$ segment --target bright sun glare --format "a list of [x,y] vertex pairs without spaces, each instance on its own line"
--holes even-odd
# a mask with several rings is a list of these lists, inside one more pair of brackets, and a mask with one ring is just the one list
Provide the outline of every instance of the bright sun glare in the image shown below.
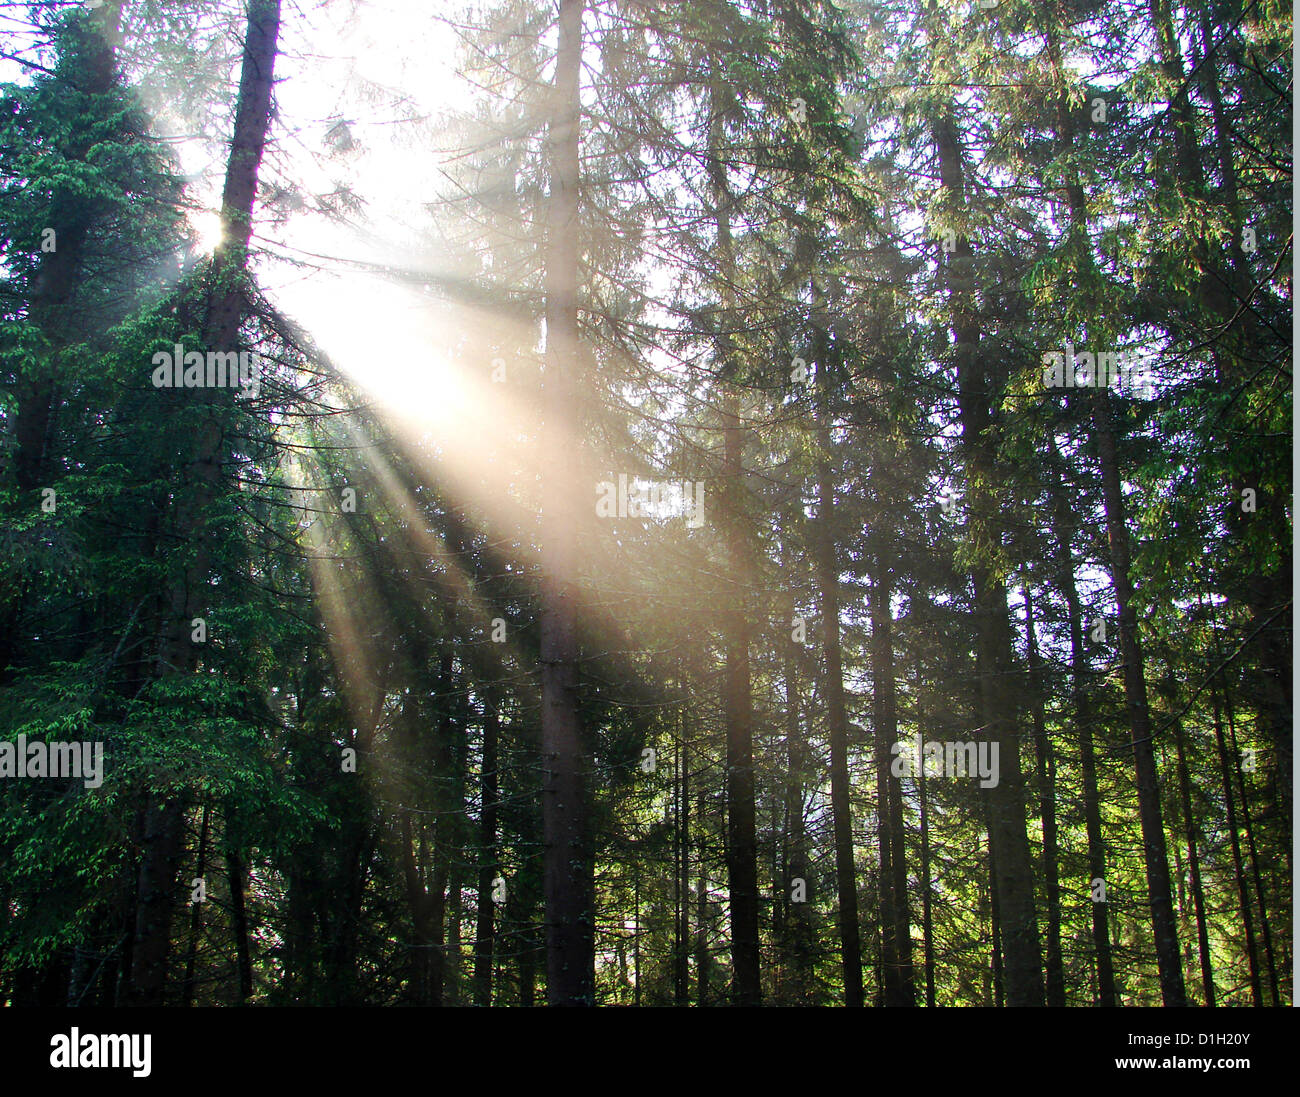
[[214,253],[222,238],[222,226],[219,214],[213,211],[202,211],[190,215],[188,219],[191,229],[195,235],[198,248],[202,254],[208,255]]

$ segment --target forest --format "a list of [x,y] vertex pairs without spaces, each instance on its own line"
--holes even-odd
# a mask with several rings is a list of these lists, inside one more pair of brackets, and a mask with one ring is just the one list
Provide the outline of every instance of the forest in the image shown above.
[[0,1004],[11,1006],[1271,1007],[1292,1005],[1292,8],[1268,0],[3,0],[0,25]]

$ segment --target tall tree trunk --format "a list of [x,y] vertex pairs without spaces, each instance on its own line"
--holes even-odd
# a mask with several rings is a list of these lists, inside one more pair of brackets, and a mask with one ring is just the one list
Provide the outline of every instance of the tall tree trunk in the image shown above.
[[1047,1006],[1066,1006],[1065,983],[1061,943],[1061,916],[1059,874],[1059,844],[1056,811],[1056,763],[1046,725],[1041,666],[1035,630],[1033,601],[1030,586],[1024,586],[1025,628],[1034,739],[1038,770],[1039,804],[1043,835],[1043,870],[1048,916],[1046,966],[1046,984]]
[[[691,893],[690,884],[690,756],[685,734],[685,711],[678,712],[679,738],[675,795],[676,815],[674,896],[675,900],[674,955],[674,1003],[680,1007],[689,1003],[689,967],[690,933],[689,910]],[[679,676],[679,688],[683,685]]]
[[521,937],[520,946],[520,951],[517,962],[519,981],[519,994],[521,1007],[530,1008],[534,1006],[535,1000],[536,962],[531,940],[526,935]]
[[497,819],[499,788],[498,763],[498,743],[500,727],[499,697],[489,689],[484,695],[483,738],[481,782],[481,804],[479,833],[480,863],[477,898],[477,920],[474,965],[475,1003],[480,1006],[491,1006],[492,1000],[494,933],[494,903],[492,891],[498,868],[497,841]]
[[447,1005],[454,1007],[462,1005],[462,952],[463,912],[462,907],[463,885],[459,863],[460,850],[456,850],[456,862],[450,865],[448,877],[447,920],[446,926],[444,999]]
[[[185,972],[183,987],[183,1002],[186,1007],[193,1006],[196,957],[202,925],[202,903],[192,903],[191,908],[189,942],[186,955]],[[205,878],[209,820],[209,805],[205,803],[202,809],[195,877]]]
[[401,818],[399,847],[398,851],[408,903],[411,910],[415,952],[412,963],[415,1003],[422,1006],[440,1005],[439,945],[437,938],[437,898],[424,883],[427,870],[427,841],[422,829],[418,835],[413,830],[410,811],[404,811]]
[[[988,559],[978,559],[972,566],[984,736],[999,745],[1000,782],[989,790],[990,838],[994,862],[1007,1003],[1013,1007],[1043,1004],[1042,957],[1034,905],[1033,869],[1028,840],[1016,710],[1006,686],[1012,663],[1005,585]],[[971,520],[970,538],[982,554],[1001,545],[997,498],[991,483],[997,472],[991,413],[996,385],[987,356],[979,352],[979,325],[967,287],[973,283],[973,254],[968,238],[957,235],[948,278],[964,453]],[[962,148],[950,109],[934,126],[944,198],[952,212],[960,214],[966,206]]]
[[555,1006],[594,1005],[594,880],[587,803],[587,761],[578,701],[577,563],[578,463],[569,458],[578,448],[579,422],[573,406],[581,388],[581,355],[578,316],[579,277],[578,220],[580,85],[584,0],[560,0],[553,107],[548,132],[550,179],[548,239],[546,245],[546,342],[544,482],[550,513],[543,513],[543,592],[540,626],[543,782],[543,885],[545,909],[548,1004]]
[[239,999],[240,1004],[246,1004],[253,994],[250,937],[245,898],[248,870],[237,850],[227,848],[226,853],[227,872],[231,903],[232,930],[236,951]]
[[175,797],[160,800],[158,794],[150,794],[147,801],[138,886],[131,973],[131,1005],[163,1006],[170,950],[171,916],[175,900],[176,874],[183,843],[184,809],[182,801]]
[[1112,577],[1119,613],[1119,628],[1128,722],[1135,761],[1140,817],[1153,929],[1164,1005],[1181,1007],[1186,1001],[1169,873],[1158,778],[1145,680],[1145,667],[1133,598],[1127,531],[1114,434],[1110,419],[1108,388],[1092,390]]
[[[1207,1007],[1215,1006],[1215,994],[1198,847],[1199,834],[1192,803],[1190,778],[1186,758],[1184,729],[1180,719],[1175,715],[1172,719],[1175,742],[1179,785],[1184,827],[1188,851],[1188,858],[1194,913],[1197,929],[1201,981]],[[1177,692],[1171,668],[1166,675],[1164,691],[1171,711],[1176,711]]]
[[[851,783],[848,762],[848,720],[844,697],[840,626],[840,569],[836,542],[835,491],[830,460],[832,427],[826,376],[817,376],[819,453],[818,464],[818,514],[813,530],[821,614],[821,635],[830,761],[831,797],[839,919],[839,934],[846,1006],[863,1006],[863,987],[855,857],[850,800]],[[819,372],[825,370],[825,339],[818,337],[816,355]],[[887,979],[897,980],[898,972],[887,970]],[[886,831],[882,825],[881,845],[884,850]],[[882,824],[889,814],[881,804]],[[892,882],[882,877],[882,888],[888,888]]]
[[1249,975],[1253,1004],[1257,1007],[1263,1006],[1263,996],[1259,973],[1258,954],[1251,904],[1244,871],[1228,755],[1222,725],[1222,713],[1217,691],[1212,684],[1211,691],[1214,728],[1234,869],[1246,946]]
[[915,1006],[915,994],[904,844],[901,782],[892,778],[892,746],[898,738],[892,629],[892,584],[891,561],[881,538],[873,537],[874,572],[870,588],[871,654],[879,820],[881,919],[887,928],[883,936],[882,958],[886,1006]]
[[[801,879],[807,883],[809,876],[807,832],[804,815],[804,777],[806,748],[801,733],[801,701],[798,676],[798,647],[789,630],[785,631],[783,672],[785,695],[787,783],[785,793],[785,825],[783,835],[787,852],[785,885],[788,898],[792,880]],[[786,930],[786,940],[793,954],[791,958],[794,974],[793,999],[799,1004],[806,1002],[812,988],[813,931],[807,903],[791,904]],[[787,603],[783,624],[794,621],[794,600],[792,596]],[[859,937],[857,950],[858,976],[861,986],[861,946]],[[855,912],[857,896],[855,888],[854,894]]]
[[[244,284],[257,180],[269,128],[271,95],[280,21],[280,0],[249,0],[238,103],[222,201],[222,241],[213,257],[203,334],[205,347],[228,351],[236,348],[246,295]],[[178,859],[182,843],[183,805],[176,793],[151,799],[141,863],[139,895],[131,978],[133,1003],[148,1006],[162,1004],[166,983]],[[190,639],[190,620],[203,614],[212,551],[201,520],[216,494],[224,434],[219,408],[214,404],[186,470],[187,500],[178,507],[177,534],[193,546],[192,555],[170,593],[171,618],[161,650],[161,676],[180,677],[194,673],[198,654]]]
[[[926,1005],[931,1008],[935,1007],[935,961],[932,912],[932,889],[925,760],[923,755],[918,761],[917,783],[920,819],[923,945],[926,986]],[[920,660],[918,656],[916,668],[916,724],[919,736],[923,739],[925,723],[922,695],[922,680]]]
[[987,824],[990,828],[990,834],[987,852],[988,859],[989,909],[992,943],[990,962],[994,1006],[1000,1008],[1004,1005],[1005,970],[999,899],[997,881],[996,854],[991,836],[991,813],[987,796],[984,799]]
[[1259,908],[1261,932],[1273,1006],[1280,1006],[1282,1002],[1279,991],[1278,980],[1271,933],[1265,900],[1258,853],[1256,847],[1252,820],[1244,777],[1241,753],[1238,747],[1233,709],[1230,698],[1225,696],[1226,718],[1233,769],[1236,778],[1241,807],[1241,818],[1249,852],[1254,888]]
[[707,837],[704,825],[705,817],[706,794],[701,786],[697,803],[697,817],[700,821],[697,856],[698,872],[696,896],[697,903],[695,948],[696,952],[696,1005],[701,1007],[709,1005],[711,957],[709,947]]
[[[737,592],[736,602],[743,605],[725,610],[725,685],[727,836],[727,859],[732,955],[732,1004],[752,1007],[760,1002],[757,861],[749,642],[750,631],[743,604],[744,592]],[[724,435],[723,480],[728,486],[727,537],[732,576],[744,577],[748,572],[748,557],[742,542],[742,430],[737,398],[732,392],[724,400],[722,415]]]
[[719,297],[719,327],[715,334],[718,380],[724,392],[719,415],[722,434],[723,534],[733,590],[722,616],[724,639],[724,707],[726,734],[726,836],[732,963],[732,1004],[743,1006],[758,1005],[761,999],[752,701],[750,674],[750,628],[746,613],[751,563],[746,537],[743,470],[743,429],[734,377],[739,366],[729,332],[736,321],[732,291],[736,276],[731,237],[731,199],[723,157],[725,96],[715,78],[710,84],[710,115],[707,161],[717,238]]
[[[1064,485],[1060,478],[1061,457],[1054,438],[1048,434],[1048,449],[1056,474],[1052,487],[1052,519],[1057,546],[1056,572],[1058,586],[1067,605],[1071,656],[1071,704],[1079,737],[1080,764],[1083,787],[1083,802],[1090,880],[1106,880],[1106,851],[1101,824],[1100,804],[1093,730],[1095,719],[1088,683],[1089,669],[1083,641],[1083,612],[1075,578],[1074,564],[1070,548],[1073,530]],[[1105,1007],[1118,1005],[1106,902],[1091,901],[1090,905],[1093,943],[1097,974],[1098,1005]]]
[[[1092,413],[1102,474],[1103,499],[1110,552],[1110,568],[1118,605],[1128,720],[1134,754],[1150,906],[1163,999],[1166,1006],[1186,1005],[1171,887],[1145,681],[1145,669],[1132,599],[1128,541],[1115,438],[1110,417],[1108,386],[1091,389]],[[1057,32],[1064,12],[1057,8],[1058,23],[1048,22],[1045,33],[1056,98],[1058,147],[1067,168],[1065,189],[1070,216],[1066,249],[1081,270],[1089,270],[1094,265],[1087,236],[1088,214],[1086,196],[1077,174],[1070,165],[1075,139],[1075,126],[1061,61]]]

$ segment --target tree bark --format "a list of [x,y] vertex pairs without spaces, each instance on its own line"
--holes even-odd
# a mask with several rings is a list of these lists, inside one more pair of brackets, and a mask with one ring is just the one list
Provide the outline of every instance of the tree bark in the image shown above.
[[1041,668],[1034,621],[1034,610],[1031,590],[1027,584],[1024,588],[1025,628],[1034,739],[1038,770],[1039,804],[1043,835],[1043,872],[1047,910],[1046,993],[1048,1006],[1066,1006],[1065,981],[1061,942],[1061,916],[1059,874],[1059,844],[1056,811],[1056,763],[1046,725]]
[[721,614],[724,639],[724,716],[726,731],[726,840],[732,960],[732,1005],[755,1006],[761,1001],[755,801],[752,736],[753,718],[750,674],[750,630],[746,606],[751,565],[746,538],[743,469],[743,431],[734,379],[738,366],[729,330],[735,322],[732,290],[736,282],[731,233],[731,198],[722,155],[726,98],[716,78],[709,85],[710,116],[706,156],[717,236],[719,303],[719,319],[715,337],[718,379],[723,391],[719,417],[723,441],[721,518],[731,585],[729,605]]
[[475,1001],[478,1006],[490,1006],[492,1002],[494,932],[494,905],[492,889],[498,868],[497,841],[497,819],[499,788],[498,765],[498,744],[500,720],[498,698],[494,692],[488,690],[484,695],[483,742],[481,780],[482,801],[479,830],[480,862],[477,898],[477,919],[474,966]]
[[549,220],[546,248],[546,358],[543,480],[550,512],[543,512],[543,591],[540,628],[541,635],[543,874],[546,933],[547,1000],[552,1007],[594,1005],[594,887],[587,804],[587,760],[578,702],[577,559],[578,468],[571,456],[578,446],[579,426],[573,403],[581,388],[581,356],[578,319],[579,269],[578,240],[580,81],[584,0],[560,0],[553,107],[548,132],[550,173]]
[[[855,857],[850,800],[851,783],[848,762],[848,721],[844,697],[840,628],[840,571],[836,541],[834,486],[829,456],[832,442],[827,378],[818,375],[818,515],[813,530],[821,614],[821,637],[830,760],[831,798],[839,919],[839,934],[846,1007],[863,1006],[863,987]],[[818,370],[824,370],[825,340],[819,337],[817,355]],[[887,974],[895,983],[899,972],[887,970]],[[884,850],[886,831],[882,830],[881,845]],[[881,820],[888,818],[882,803]],[[787,690],[794,688],[787,678]]]
[[[1207,1008],[1215,1006],[1215,992],[1198,847],[1199,835],[1192,801],[1191,786],[1186,757],[1184,728],[1180,719],[1175,715],[1172,719],[1175,743],[1179,785],[1193,901],[1194,914],[1196,922],[1202,987]],[[1177,694],[1172,673],[1168,671],[1165,682],[1165,691],[1172,711],[1176,708]]]
[[[1048,448],[1053,467],[1057,471],[1052,488],[1052,518],[1057,545],[1056,573],[1058,586],[1067,605],[1071,656],[1071,703],[1078,735],[1090,882],[1096,879],[1105,880],[1107,858],[1101,823],[1100,804],[1093,729],[1095,718],[1088,685],[1089,668],[1083,640],[1083,611],[1077,588],[1070,544],[1072,531],[1069,506],[1060,476],[1061,457],[1054,438],[1048,433]],[[1106,902],[1091,901],[1091,921],[1099,1006],[1112,1007],[1118,1005],[1115,985],[1110,930]]]
[[[185,973],[183,987],[183,1002],[186,1007],[193,1006],[196,957],[202,924],[202,911],[204,904],[194,902],[191,907],[188,950],[186,954]],[[209,820],[209,805],[203,804],[201,816],[200,833],[196,863],[196,878],[205,878]]]
[[904,845],[901,783],[891,775],[892,760],[891,747],[898,737],[892,628],[892,589],[891,562],[881,538],[872,536],[874,569],[869,600],[872,630],[871,652],[879,827],[881,917],[885,930],[882,936],[882,959],[886,1006],[915,1006],[915,995]]
[[1222,725],[1222,714],[1217,690],[1212,685],[1211,690],[1213,717],[1217,753],[1224,796],[1234,871],[1246,944],[1246,949],[1253,1006],[1263,1006],[1263,995],[1259,972],[1258,951],[1251,904],[1244,870],[1230,768]]
[[246,1004],[253,994],[250,937],[245,898],[248,869],[237,851],[227,847],[226,855],[227,871],[231,902],[232,932],[236,949],[239,1003]]
[[[935,984],[935,959],[933,935],[931,866],[925,767],[923,755],[919,760],[917,785],[920,817],[922,904],[922,924],[927,1007],[934,1008],[936,1003]],[[916,668],[917,712],[916,721],[919,734],[923,734],[925,723],[921,693],[922,681],[919,657]]]
[[[1043,1004],[1042,957],[1034,905],[1033,870],[1028,841],[1016,709],[1005,687],[1012,663],[1005,586],[988,559],[979,558],[972,568],[984,737],[999,744],[1000,775],[997,786],[988,790],[991,847],[996,874],[997,900],[1007,1002],[1012,1007]],[[970,495],[971,537],[982,555],[1000,549],[1001,536],[996,518],[997,500],[990,483],[997,472],[992,410],[995,384],[986,355],[979,354],[979,324],[966,288],[973,278],[973,253],[966,235],[957,235],[948,276],[967,487]],[[964,167],[957,128],[949,109],[934,127],[945,202],[957,213],[965,209]]]
[[1166,1006],[1184,1006],[1186,1001],[1170,881],[1159,786],[1145,680],[1145,665],[1139,637],[1133,594],[1126,523],[1115,442],[1108,405],[1109,389],[1097,388],[1091,391],[1101,471],[1112,579],[1118,604],[1120,643],[1123,660],[1127,716],[1133,748],[1149,898],[1163,1001]]

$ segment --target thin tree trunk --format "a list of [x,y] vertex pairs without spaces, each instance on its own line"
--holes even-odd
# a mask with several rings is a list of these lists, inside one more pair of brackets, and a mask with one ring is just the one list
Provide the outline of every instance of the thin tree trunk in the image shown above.
[[554,511],[543,515],[543,594],[540,627],[543,781],[543,884],[545,907],[548,1003],[554,1006],[594,1005],[594,883],[587,803],[587,761],[578,704],[577,549],[578,468],[570,456],[578,449],[579,423],[573,406],[581,389],[578,308],[579,282],[578,213],[580,97],[584,0],[560,0],[553,112],[549,127],[550,185],[546,272],[546,341],[544,485]]
[[676,812],[675,914],[674,999],[676,1006],[686,1006],[689,1000],[689,959],[690,937],[689,911],[690,901],[690,755],[685,736],[685,711],[679,713],[679,744],[677,769]]
[[422,832],[418,840],[421,847],[419,857],[415,848],[416,840],[409,811],[404,811],[401,818],[399,855],[408,904],[411,911],[414,938],[412,964],[415,1003],[422,1006],[435,1004],[432,996],[434,933],[430,896],[422,878],[424,863],[424,838]]
[[[850,778],[848,762],[848,720],[844,696],[840,627],[840,569],[837,557],[834,486],[829,456],[832,442],[826,378],[818,377],[818,514],[813,530],[821,614],[821,637],[830,760],[831,798],[839,920],[839,934],[846,1007],[863,1006],[863,988],[855,858],[850,801]],[[825,369],[824,339],[819,337],[817,355],[819,369]],[[882,804],[881,820],[888,816]],[[787,677],[787,690],[793,688]],[[888,973],[897,979],[897,972]]]
[[[803,779],[805,749],[801,733],[801,704],[797,668],[797,646],[789,631],[785,631],[783,672],[785,691],[787,785],[785,802],[786,825],[783,831],[787,851],[786,894],[788,898],[792,880],[801,879],[807,883],[809,874],[807,839],[804,815],[804,788]],[[794,953],[792,960],[795,975],[794,998],[797,1003],[806,1003],[811,988],[812,928],[809,918],[808,904],[791,904],[786,937]],[[790,598],[783,625],[792,621],[794,616],[794,600]],[[857,953],[859,986],[861,982],[861,946],[859,937]]]
[[[1206,1007],[1214,1007],[1215,1001],[1212,961],[1209,944],[1198,846],[1199,836],[1192,804],[1190,779],[1186,759],[1184,728],[1181,721],[1175,716],[1173,723],[1181,801],[1188,852],[1188,859],[1194,911],[1197,929],[1200,971]],[[1168,683],[1171,705],[1177,700],[1171,677]]]
[[[726,635],[725,700],[727,781],[727,858],[732,954],[732,1004],[749,1007],[760,1002],[757,859],[752,731],[752,701],[750,685],[749,629],[743,607],[724,610]],[[724,402],[724,481],[729,485],[728,536],[732,575],[745,575],[748,557],[739,542],[742,537],[739,498],[742,491],[741,429],[737,396],[729,393]]]
[[246,1004],[253,992],[250,939],[245,900],[247,869],[237,851],[228,848],[226,852],[227,872],[231,900],[232,928],[236,952],[240,1004]]
[[[1004,1005],[1005,969],[997,881],[996,854],[990,833],[987,850],[988,862],[989,897],[989,909],[992,943],[990,968],[992,972],[993,1004],[997,1009]],[[985,797],[986,819],[991,815],[987,797]]]
[[1273,1006],[1282,1005],[1279,990],[1277,972],[1258,856],[1242,765],[1241,754],[1237,742],[1234,714],[1230,699],[1225,696],[1226,718],[1233,769],[1237,780],[1237,786],[1241,807],[1241,817],[1251,864],[1251,873],[1259,909],[1261,932]]
[[518,958],[518,969],[521,1007],[530,1008],[534,1006],[535,1000],[536,963],[531,940],[527,935],[521,935],[519,947],[521,951]]
[[1120,646],[1124,664],[1125,696],[1137,777],[1138,799],[1153,929],[1164,1005],[1183,1006],[1186,1000],[1171,889],[1158,779],[1145,681],[1145,669],[1133,600],[1127,530],[1114,436],[1108,407],[1109,389],[1092,389],[1112,576],[1119,613]]
[[742,1006],[756,1006],[761,1000],[752,700],[750,673],[750,631],[745,603],[751,566],[746,538],[743,471],[743,429],[733,377],[738,366],[728,329],[735,321],[732,298],[735,275],[731,236],[731,200],[722,159],[724,98],[716,80],[710,84],[710,114],[708,164],[716,228],[722,326],[716,334],[718,377],[724,391],[720,415],[723,438],[723,531],[733,591],[722,614],[725,652],[724,707],[726,734],[726,837],[732,961],[732,1004]]
[[1059,874],[1059,845],[1056,812],[1056,764],[1046,726],[1041,668],[1034,622],[1034,610],[1031,590],[1027,583],[1024,588],[1026,641],[1029,672],[1030,695],[1032,700],[1033,733],[1038,768],[1039,804],[1043,835],[1043,870],[1048,914],[1046,968],[1046,984],[1047,1006],[1066,1006],[1065,983],[1061,943],[1061,916]]
[[[1166,1006],[1183,1006],[1186,1000],[1171,888],[1155,757],[1145,681],[1145,669],[1134,611],[1127,532],[1115,439],[1110,417],[1108,387],[1098,387],[1091,390],[1092,413],[1102,474],[1103,499],[1110,552],[1110,568],[1118,606],[1128,720],[1134,754],[1149,898],[1163,1000]],[[1062,156],[1068,159],[1074,147],[1075,129],[1054,25],[1049,24],[1046,35],[1050,62],[1057,93],[1057,134]],[[1075,172],[1068,172],[1066,192],[1070,215],[1068,246],[1082,267],[1091,267],[1092,259],[1087,240],[1088,213],[1085,192]]]
[[489,690],[484,699],[483,742],[481,785],[482,802],[479,827],[480,865],[477,898],[477,919],[474,968],[475,1000],[478,1006],[490,1006],[492,1002],[493,953],[494,947],[494,903],[492,895],[493,881],[497,875],[498,746],[500,717],[497,696]]
[[[185,975],[183,986],[183,1002],[186,1007],[192,1006],[194,998],[194,980],[197,950],[202,926],[202,903],[192,903],[189,936],[189,943],[186,956]],[[195,874],[197,878],[204,878],[206,870],[206,858],[209,824],[209,806],[205,803],[202,809],[199,841]]]
[[[1054,437],[1048,435],[1048,447],[1054,470],[1058,470],[1053,485],[1052,517],[1057,546],[1057,581],[1068,610],[1071,659],[1071,702],[1078,734],[1083,788],[1083,801],[1090,881],[1105,880],[1107,859],[1101,824],[1100,803],[1093,732],[1094,717],[1088,685],[1089,669],[1084,647],[1082,607],[1077,588],[1070,545],[1071,535],[1070,510],[1059,474],[1061,459]],[[1091,924],[1097,975],[1098,1005],[1109,1008],[1117,1005],[1111,942],[1106,902],[1091,901]]]
[[697,815],[700,821],[697,861],[698,865],[696,932],[696,975],[697,979],[696,1004],[701,1007],[709,1005],[710,981],[710,958],[708,935],[708,890],[707,837],[704,824],[706,799],[702,786],[698,794]]
[[874,538],[874,572],[870,596],[871,626],[871,663],[879,805],[882,920],[887,923],[882,960],[884,964],[885,1002],[887,1006],[915,1006],[915,992],[904,845],[901,784],[891,776],[891,747],[897,740],[898,730],[895,694],[891,599],[892,595],[891,561],[879,538]]
[[1259,1007],[1263,1005],[1263,996],[1259,973],[1258,954],[1250,899],[1244,871],[1230,769],[1222,723],[1222,715],[1218,692],[1212,683],[1211,690],[1213,719],[1218,759],[1224,795],[1234,870],[1245,938],[1253,1005]]
[[[918,794],[920,818],[921,849],[922,915],[924,960],[926,985],[926,1006],[932,1008],[936,1005],[934,971],[935,965],[932,912],[932,890],[925,764],[923,752],[918,761]],[[917,712],[916,717],[918,736],[924,739],[924,712],[921,693],[922,681],[920,661],[918,656],[916,667]]]
[[[1034,904],[1033,866],[1028,841],[1016,711],[1006,685],[1012,662],[1006,589],[987,560],[979,560],[972,566],[984,736],[999,746],[1000,782],[989,790],[990,838],[993,854],[1007,1002],[1014,1007],[1043,1004],[1042,956]],[[999,545],[1001,537],[996,516],[998,497],[991,485],[996,473],[995,442],[991,433],[994,382],[989,356],[979,352],[979,327],[966,286],[973,277],[972,249],[966,235],[957,235],[948,278],[967,486],[970,498],[971,540],[977,545]],[[957,212],[966,205],[962,149],[950,109],[934,127],[945,201]]]
[[[1235,711],[1223,666],[1223,657],[1216,620],[1211,620],[1211,631],[1215,662],[1220,668],[1217,680],[1221,689],[1233,769],[1240,798],[1242,820],[1250,855],[1253,881],[1259,908],[1264,949],[1270,984],[1271,997],[1275,1006],[1281,1004],[1276,967],[1258,856],[1255,843],[1254,832],[1235,727]],[[1218,698],[1217,691],[1213,695],[1217,706]]]

